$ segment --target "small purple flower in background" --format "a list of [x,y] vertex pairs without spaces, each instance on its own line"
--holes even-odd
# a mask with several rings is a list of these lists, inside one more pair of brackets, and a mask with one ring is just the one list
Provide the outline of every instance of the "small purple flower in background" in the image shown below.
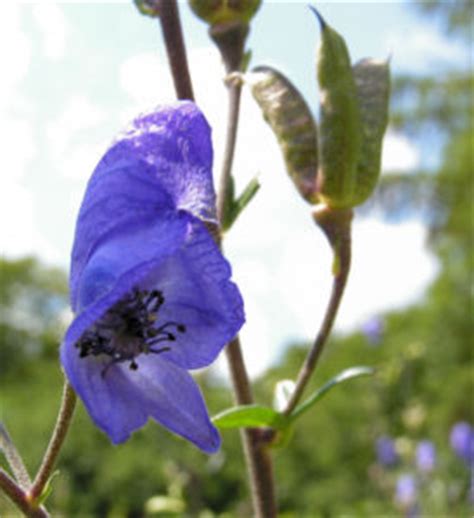
[[418,445],[416,451],[416,464],[419,470],[426,473],[431,472],[435,468],[436,462],[436,450],[434,445],[431,441],[427,440],[422,440]]
[[410,474],[404,474],[399,476],[397,480],[395,495],[395,501],[400,505],[405,508],[413,506],[415,504],[418,494],[417,484],[414,476]]
[[67,332],[61,348],[61,360],[71,384],[83,401],[94,422],[116,443],[123,442],[150,417],[207,452],[217,451],[221,438],[210,420],[201,393],[188,370],[202,368],[212,363],[226,343],[234,337],[244,322],[243,304],[238,288],[230,281],[231,270],[205,226],[206,222],[215,222],[215,195],[212,180],[212,149],[209,124],[192,102],[179,102],[139,116],[125,132],[116,139],[97,166],[88,184],[77,222],[70,272],[71,305],[76,317]]
[[397,463],[398,459],[398,456],[396,452],[394,441],[390,437],[386,436],[382,436],[377,439],[376,444],[376,452],[378,461],[381,465],[386,466],[391,466]]
[[450,442],[451,446],[457,455],[469,465],[474,465],[474,428],[466,422],[458,422],[452,427],[450,435]]
[[384,322],[382,318],[378,316],[374,316],[365,322],[362,326],[362,332],[365,336],[371,345],[379,345],[381,341],[384,329]]

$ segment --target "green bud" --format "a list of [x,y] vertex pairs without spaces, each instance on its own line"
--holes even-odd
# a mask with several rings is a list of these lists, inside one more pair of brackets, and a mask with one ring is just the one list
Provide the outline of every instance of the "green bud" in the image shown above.
[[357,167],[357,174],[356,191],[354,199],[354,205],[362,203],[371,195],[377,183],[380,174],[383,137],[388,123],[388,110],[390,90],[390,81],[389,62],[366,58],[357,63],[353,68],[353,73],[355,80],[362,126],[362,133],[361,150]]
[[135,5],[140,12],[145,15],[155,18],[160,16],[159,9],[159,0],[134,0]]
[[194,13],[200,18],[213,26],[231,22],[248,23],[260,6],[262,0],[189,0],[189,4]]
[[249,83],[254,97],[262,111],[265,120],[271,127],[277,138],[282,151],[288,173],[300,194],[304,199],[313,204],[317,202],[316,178],[318,159],[317,128],[313,117],[302,95],[283,74],[268,66],[260,66],[253,69],[251,73],[245,74],[244,80]]
[[320,89],[320,160],[318,174],[318,187],[321,200],[329,206],[337,208],[353,207],[357,180],[356,173],[361,144],[361,124],[356,87],[351,66],[349,53],[344,40],[336,31],[329,27],[316,10],[314,10],[321,25],[322,39],[319,50],[317,72]]

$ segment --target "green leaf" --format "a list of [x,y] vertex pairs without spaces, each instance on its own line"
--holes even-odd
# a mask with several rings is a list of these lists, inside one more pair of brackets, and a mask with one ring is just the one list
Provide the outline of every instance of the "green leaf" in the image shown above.
[[56,469],[51,475],[45,485],[41,494],[38,498],[37,501],[37,505],[40,506],[45,502],[52,492],[53,489],[52,482],[54,478],[59,475],[60,471]]
[[264,427],[271,427],[277,429],[281,429],[285,427],[287,421],[281,414],[269,407],[257,405],[244,405],[230,408],[220,413],[212,418],[213,423],[219,428]]
[[290,416],[291,422],[298,418],[306,412],[316,403],[321,399],[334,387],[345,381],[363,376],[369,376],[375,374],[375,369],[370,367],[362,366],[348,368],[338,374],[317,390],[305,401],[296,407]]
[[235,222],[238,217],[254,197],[260,188],[260,184],[257,178],[255,176],[248,184],[244,190],[237,199],[233,199],[234,189],[233,178],[229,190],[229,196],[226,205],[226,209],[223,220],[222,226],[224,231],[228,230]]

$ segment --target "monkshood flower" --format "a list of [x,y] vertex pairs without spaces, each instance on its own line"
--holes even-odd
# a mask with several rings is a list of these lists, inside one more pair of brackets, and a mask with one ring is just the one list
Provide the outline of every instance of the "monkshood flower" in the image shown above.
[[382,339],[384,328],[384,322],[382,318],[377,316],[374,316],[365,322],[362,326],[362,332],[365,336],[371,345],[379,345]]
[[418,496],[418,492],[417,483],[414,476],[410,474],[403,474],[398,477],[396,485],[395,494],[395,501],[403,507],[410,507],[414,505]]
[[457,455],[469,465],[474,465],[474,428],[469,423],[460,421],[452,427],[450,435],[450,442],[451,446]]
[[419,470],[427,473],[431,472],[435,468],[436,462],[436,450],[434,444],[428,440],[424,440],[419,442],[417,446],[416,453],[416,464]]
[[61,360],[71,384],[83,401],[94,422],[116,443],[123,442],[150,417],[207,452],[215,452],[221,443],[218,433],[210,421],[201,393],[188,370],[205,367],[213,361],[227,342],[233,338],[244,322],[243,304],[238,288],[230,281],[231,271],[204,224],[215,222],[215,194],[212,181],[212,149],[209,124],[192,102],[179,102],[139,116],[112,144],[97,166],[88,184],[77,221],[70,271],[71,304],[75,317],[67,332],[61,348]]
[[391,466],[397,463],[398,459],[398,456],[395,449],[395,443],[390,437],[386,436],[382,436],[377,439],[376,444],[376,449],[377,459],[379,463],[384,466]]

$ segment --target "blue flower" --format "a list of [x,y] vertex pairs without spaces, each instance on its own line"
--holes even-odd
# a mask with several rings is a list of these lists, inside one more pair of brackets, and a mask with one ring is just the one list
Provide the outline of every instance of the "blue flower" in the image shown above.
[[376,443],[376,447],[377,459],[380,464],[386,466],[391,466],[397,463],[398,459],[398,456],[396,452],[394,441],[390,437],[386,436],[382,436],[377,439]]
[[457,455],[469,465],[474,465],[474,428],[467,422],[462,421],[456,423],[452,428],[450,434],[450,442],[451,446]]
[[405,507],[413,506],[416,501],[418,494],[418,489],[416,480],[413,475],[409,474],[403,474],[398,477],[396,484],[395,497],[395,501],[402,506]]
[[139,116],[113,143],[97,166],[88,184],[77,222],[70,271],[71,304],[75,317],[67,332],[61,348],[61,359],[70,383],[81,398],[96,425],[106,432],[114,443],[123,442],[150,417],[207,452],[215,452],[221,443],[218,433],[210,421],[201,393],[188,370],[202,368],[213,362],[226,343],[234,337],[244,322],[243,304],[238,288],[230,280],[231,270],[206,228],[206,224],[216,222],[214,190],[212,180],[212,149],[209,124],[192,102],[179,102]]
[[424,440],[419,442],[416,449],[416,463],[419,470],[427,473],[433,471],[436,465],[436,449],[434,445],[430,440]]

